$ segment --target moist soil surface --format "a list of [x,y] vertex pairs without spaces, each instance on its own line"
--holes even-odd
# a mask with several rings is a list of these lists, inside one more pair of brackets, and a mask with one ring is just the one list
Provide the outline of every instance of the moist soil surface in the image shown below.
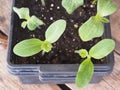
[[[45,25],[40,27],[33,31],[29,31],[27,28],[23,29],[21,27],[21,22],[24,20],[20,20],[16,14],[14,12],[13,14],[14,18],[13,27],[12,45],[11,51],[15,45],[16,44],[23,40],[33,38],[38,38],[42,40],[45,40],[45,32],[49,25],[55,21],[59,19],[63,19],[67,21],[67,26],[65,31],[58,41],[53,44],[52,43],[53,47],[52,49],[49,53],[45,53],[45,54],[46,55],[42,56],[41,52],[33,56],[25,58],[20,57],[14,54],[13,51],[12,51],[11,58],[11,62],[14,64],[75,64],[80,63],[84,60],[77,54],[73,52],[76,50],[82,49],[86,49],[88,50],[99,41],[101,40],[101,38],[97,38],[92,40],[88,42],[83,42],[80,38],[78,34],[78,30],[81,25],[87,20],[91,17],[90,16],[96,15],[96,5],[93,5],[91,1],[93,0],[84,0],[84,5],[75,10],[75,11],[73,14],[69,15],[61,5],[61,0],[45,0],[45,6],[42,6],[41,1],[42,0],[15,0],[15,7],[21,8],[22,7],[28,7],[30,10],[30,15],[35,15],[39,18],[44,21]],[[93,63],[96,64],[107,63],[107,60],[103,59],[99,60],[96,60],[92,59]]]

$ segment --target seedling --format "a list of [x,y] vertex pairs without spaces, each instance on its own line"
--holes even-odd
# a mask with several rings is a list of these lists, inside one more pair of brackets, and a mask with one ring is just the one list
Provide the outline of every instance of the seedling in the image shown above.
[[[79,34],[80,38],[84,41],[88,41],[94,38],[102,36],[104,32],[104,27],[103,23],[107,23],[110,21],[106,18],[105,17],[113,13],[117,10],[117,6],[111,1],[113,0],[97,0],[97,7],[97,12],[96,16],[89,17],[91,18],[83,24],[79,29]],[[95,1],[96,1],[96,0],[93,0]]]
[[82,57],[80,58],[85,58],[85,60],[80,64],[76,77],[76,85],[79,87],[83,87],[88,84],[91,80],[94,72],[94,66],[91,60],[91,58],[97,59],[101,59],[108,55],[109,54],[114,50],[115,46],[115,42],[113,40],[109,39],[104,39],[102,40],[92,47],[89,51],[89,53],[86,49],[76,50],[75,53],[77,53]]
[[34,30],[41,25],[45,24],[44,23],[43,21],[38,18],[34,15],[30,17],[29,12],[30,14],[29,8],[26,8],[22,7],[24,8],[19,8],[13,7],[14,12],[18,15],[20,19],[24,19],[25,21],[22,22],[21,27],[24,28],[27,26],[29,30],[32,30],[30,31]]
[[76,9],[82,5],[83,5],[84,1],[85,0],[62,0],[62,5],[66,10],[68,14],[72,14],[74,11]]
[[45,40],[43,41],[39,39],[35,38],[24,40],[15,45],[14,49],[13,50],[14,53],[19,56],[24,57],[28,57],[36,54],[40,52],[40,51],[47,52],[51,51],[52,47],[52,43],[56,42],[64,32],[66,27],[66,21],[61,19],[56,21],[50,25],[45,33]]
[[41,0],[42,6],[45,6],[45,0]]

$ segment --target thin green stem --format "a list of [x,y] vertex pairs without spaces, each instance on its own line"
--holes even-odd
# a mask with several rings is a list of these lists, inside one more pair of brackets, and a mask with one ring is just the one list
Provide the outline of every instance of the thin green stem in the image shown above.
[[91,56],[89,55],[87,55],[87,59],[90,59],[91,61]]
[[92,4],[96,4],[97,0],[92,0]]
[[27,21],[30,20],[31,17],[29,16],[28,15],[26,19]]
[[45,6],[45,0],[41,0],[42,6]]
[[97,19],[95,20],[101,21],[102,17],[103,18],[98,12],[95,17]]
[[75,52],[73,52],[79,54],[79,50],[75,50]]
[[46,55],[45,54],[45,51],[42,51],[42,56]]

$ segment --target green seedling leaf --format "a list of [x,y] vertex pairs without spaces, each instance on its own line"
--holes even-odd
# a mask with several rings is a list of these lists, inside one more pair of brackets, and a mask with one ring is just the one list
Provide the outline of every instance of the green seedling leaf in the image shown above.
[[42,6],[45,6],[45,0],[41,0]]
[[111,1],[113,0],[98,0],[98,2],[97,6],[98,4],[97,8],[97,12],[102,16],[107,16],[113,13],[117,10],[117,6]]
[[78,53],[82,58],[86,58],[88,55],[88,51],[86,49],[82,49],[80,50],[76,50],[75,53]]
[[41,25],[45,24],[44,23],[44,22],[35,16],[34,15],[30,17],[29,14],[29,8],[19,8],[13,7],[13,10],[16,12],[20,19],[24,19],[27,21],[23,21],[21,25],[22,28],[25,28],[27,26],[29,30],[33,31],[34,30]]
[[72,14],[74,11],[76,9],[82,5],[83,5],[84,1],[85,0],[62,0],[62,5],[66,10],[68,14]]
[[46,41],[44,41],[41,47],[44,52],[48,52],[51,51],[52,47],[51,43],[50,43]]
[[27,22],[27,26],[29,30],[34,30],[39,26],[44,24],[42,20],[38,19],[36,16],[32,16]]
[[88,84],[91,80],[94,72],[94,66],[90,59],[87,59],[85,60],[81,63],[79,68],[78,71],[76,78],[76,84],[77,86],[82,88],[83,87]]
[[23,6],[23,8],[19,8],[13,7],[14,12],[16,12],[20,19],[26,19],[30,18],[29,13],[29,9],[28,8],[24,8]]
[[22,28],[25,28],[27,26],[27,22],[25,21],[23,21],[21,25]]
[[42,50],[41,47],[41,45],[42,41],[38,39],[34,38],[30,39],[24,40],[15,45],[14,50],[13,48],[13,52],[17,55],[22,57],[26,57],[31,56],[38,53]]
[[66,27],[66,21],[61,19],[59,20],[58,20],[51,24],[48,28],[45,34],[46,41],[51,42],[49,43],[53,43],[57,41],[64,32]]
[[102,36],[104,32],[104,25],[102,24],[103,23],[97,20],[96,21],[96,17],[93,16],[79,28],[79,34],[80,38],[84,41],[88,41],[94,38]]
[[94,72],[94,66],[91,60],[91,58],[100,59],[106,56],[114,50],[115,46],[115,42],[113,40],[109,39],[105,39],[99,42],[90,49],[89,54],[88,54],[87,50],[83,49],[77,50],[74,52],[77,53],[83,58],[86,58],[81,64],[79,67],[76,77],[76,85],[79,87],[83,87],[85,86],[90,82]]
[[109,39],[103,39],[103,40],[99,42],[94,46],[90,49],[89,54],[90,56],[96,59],[100,59],[106,56],[112,52],[114,50],[115,46],[115,42],[113,40]]

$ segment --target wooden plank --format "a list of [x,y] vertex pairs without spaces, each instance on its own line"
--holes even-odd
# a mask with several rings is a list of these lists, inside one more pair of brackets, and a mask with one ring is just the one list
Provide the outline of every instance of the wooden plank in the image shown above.
[[5,49],[7,46],[7,40],[9,38],[1,33],[0,34],[0,45],[2,45]]
[[120,55],[120,1],[118,0],[112,0],[117,4],[118,8],[117,12],[112,15],[111,15],[110,19],[111,23],[111,27],[112,35],[113,38],[116,42],[116,49],[115,49],[117,53],[119,53]]
[[12,0],[0,0],[0,31],[1,31],[7,35],[8,35],[9,31],[10,19],[11,14],[10,16],[11,9],[11,4],[12,6],[11,2],[12,4]]

